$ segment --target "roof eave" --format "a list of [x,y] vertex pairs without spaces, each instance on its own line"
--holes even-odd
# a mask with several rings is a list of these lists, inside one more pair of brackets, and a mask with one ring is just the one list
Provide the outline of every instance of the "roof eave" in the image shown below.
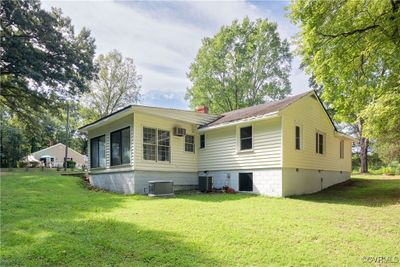
[[199,132],[205,132],[211,130],[223,128],[236,125],[244,124],[246,123],[259,121],[268,119],[275,118],[280,116],[280,112],[278,111],[274,111],[276,112],[273,112],[261,115],[262,116],[257,116],[229,122],[218,124],[213,126],[209,126],[201,128],[198,129]]
[[133,107],[132,105],[124,108],[111,114],[96,121],[86,125],[78,129],[80,131],[78,132],[87,133],[89,130],[94,129],[100,127],[106,124],[116,120],[125,116],[129,114],[133,111]]
[[357,139],[353,137],[346,134],[340,132],[336,130],[335,131],[335,136],[342,138],[348,139],[354,142],[357,142]]

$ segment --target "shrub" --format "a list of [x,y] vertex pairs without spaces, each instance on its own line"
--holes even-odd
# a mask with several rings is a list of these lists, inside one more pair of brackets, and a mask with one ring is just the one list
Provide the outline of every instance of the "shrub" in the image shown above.
[[390,167],[385,167],[384,170],[384,174],[389,175],[395,175],[395,171],[396,169],[392,167],[388,166]]
[[74,169],[76,165],[76,162],[72,160],[67,160],[67,168]]
[[17,164],[17,168],[26,168],[28,166],[28,162],[20,161],[18,161]]
[[31,165],[32,168],[37,168],[38,167],[40,163],[38,162],[32,162]]

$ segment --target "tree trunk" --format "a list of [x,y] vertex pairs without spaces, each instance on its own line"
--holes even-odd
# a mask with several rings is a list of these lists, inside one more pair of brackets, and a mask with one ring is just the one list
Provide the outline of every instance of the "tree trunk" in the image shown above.
[[368,138],[362,137],[361,136],[360,143],[360,173],[368,173],[368,167],[367,154],[369,142]]
[[360,120],[358,124],[360,139],[360,144],[359,142],[360,148],[360,173],[368,173],[368,158],[367,153],[368,151],[369,139],[363,136],[363,122]]

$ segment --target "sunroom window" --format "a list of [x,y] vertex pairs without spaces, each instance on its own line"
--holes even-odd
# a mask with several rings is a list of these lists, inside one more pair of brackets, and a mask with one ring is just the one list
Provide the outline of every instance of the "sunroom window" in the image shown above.
[[105,148],[105,135],[104,135],[90,139],[90,164],[91,168],[104,168],[106,167]]
[[111,166],[126,164],[130,164],[130,127],[115,131],[110,134],[111,140]]

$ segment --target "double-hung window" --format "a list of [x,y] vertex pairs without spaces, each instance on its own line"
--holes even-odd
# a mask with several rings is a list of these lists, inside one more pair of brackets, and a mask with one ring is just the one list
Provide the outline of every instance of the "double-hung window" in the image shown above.
[[158,130],[158,148],[157,146],[158,151],[158,155],[157,160],[160,161],[170,161],[170,131]]
[[324,154],[324,143],[325,139],[324,135],[320,133],[316,133],[316,153],[319,154]]
[[90,164],[91,168],[104,168],[106,167],[105,148],[105,135],[104,135],[90,139]]
[[301,130],[300,126],[295,126],[295,146],[296,150],[300,150],[301,148]]
[[200,149],[206,148],[205,147],[205,142],[206,142],[205,138],[205,134],[201,134],[200,137]]
[[340,140],[340,158],[343,159],[344,157],[344,140]]
[[253,142],[252,141],[252,126],[250,126],[246,127],[240,128],[240,150],[247,150],[252,149]]
[[145,160],[160,161],[170,161],[170,132],[163,130],[151,128],[143,128],[143,157]]
[[185,151],[188,152],[194,152],[194,136],[192,135],[185,135]]
[[156,146],[157,148],[156,139],[156,131],[158,130],[151,128],[143,128],[143,156],[145,160],[151,160],[155,161],[156,159]]
[[111,140],[111,166],[126,164],[130,164],[130,127],[129,127],[113,132],[110,134]]

